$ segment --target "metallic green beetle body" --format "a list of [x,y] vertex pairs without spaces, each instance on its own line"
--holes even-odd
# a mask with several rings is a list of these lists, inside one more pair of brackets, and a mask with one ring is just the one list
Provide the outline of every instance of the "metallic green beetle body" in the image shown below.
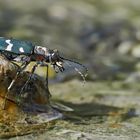
[[59,56],[58,51],[54,50],[47,49],[46,47],[38,46],[35,45],[30,42],[15,39],[11,38],[8,38],[0,37],[0,53],[2,53],[8,60],[13,61],[17,61],[23,63],[27,63],[31,61],[36,61],[38,63],[42,63],[42,64],[46,63],[50,63],[55,67],[59,67],[57,68],[61,71],[65,70],[64,69],[62,65],[62,60]]
[[21,94],[27,87],[31,79],[34,72],[38,65],[47,67],[46,80],[46,85],[48,88],[48,64],[46,63],[50,63],[54,68],[57,67],[61,72],[64,71],[63,62],[62,64],[63,60],[59,57],[58,51],[54,50],[47,49],[46,47],[38,46],[34,45],[30,42],[23,41],[15,39],[9,38],[0,37],[0,54],[5,56],[9,61],[15,61],[20,62],[22,63],[16,74],[14,79],[11,82],[7,89],[7,92],[5,96],[5,100],[3,105],[3,109],[5,109],[7,97],[17,78],[20,74],[27,66],[31,61],[35,61],[36,63],[32,68],[31,73],[26,82],[23,86],[19,94]]
[[5,109],[6,101],[8,95],[16,80],[19,75],[27,66],[31,61],[35,61],[36,63],[33,67],[31,71],[31,73],[28,79],[21,89],[20,94],[25,90],[28,85],[31,78],[35,70],[38,65],[47,67],[46,75],[46,85],[48,88],[48,64],[46,63],[50,63],[53,67],[56,72],[60,71],[62,72],[65,70],[63,66],[64,60],[67,61],[69,61],[77,64],[80,65],[87,70],[85,66],[79,63],[66,58],[61,57],[58,52],[59,51],[55,50],[47,49],[46,47],[38,46],[34,45],[30,42],[23,41],[15,39],[9,38],[0,37],[0,53],[5,56],[8,60],[13,61],[17,61],[23,63],[17,72],[15,77],[11,82],[8,88],[7,89],[7,93],[5,97],[5,101],[3,107],[3,109]]
[[29,55],[32,54],[34,49],[35,45],[34,45],[30,42],[23,41],[15,39],[9,39],[2,37],[0,37],[0,51],[6,51],[10,53],[17,54],[19,55],[22,54],[28,55],[29,53]]

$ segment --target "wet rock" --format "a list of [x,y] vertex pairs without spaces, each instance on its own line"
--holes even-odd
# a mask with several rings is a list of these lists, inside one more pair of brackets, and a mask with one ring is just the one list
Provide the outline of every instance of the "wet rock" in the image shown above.
[[132,51],[132,56],[137,57],[135,58],[140,58],[140,45],[138,45],[134,47]]
[[[9,102],[13,102],[14,103],[17,105],[17,99],[19,98],[21,106],[27,103],[45,104],[47,104],[49,103],[49,99],[50,93],[48,89],[45,85],[45,82],[41,80],[41,78],[34,74],[26,90],[20,95],[19,94],[21,89],[27,80],[30,75],[30,72],[21,72],[21,73],[16,80],[9,93],[7,98],[6,109],[5,107],[6,111],[10,106],[9,107]],[[4,101],[5,96],[7,92],[7,89],[11,82],[14,78],[19,67],[18,65],[12,63],[4,58],[5,57],[0,56],[0,81],[1,79],[0,88],[0,94]],[[2,103],[1,101],[1,105],[2,107]]]
[[[9,93],[8,92],[6,103],[5,101],[5,97],[7,93],[7,89],[14,77],[19,67],[18,65],[12,63],[2,56],[0,56],[0,123],[7,126],[9,130],[0,130],[0,137],[4,137],[9,136],[16,135],[16,129],[11,129],[12,125],[16,123],[15,127],[20,127],[18,128],[23,130],[17,135],[21,135],[21,133],[26,133],[27,126],[24,126],[24,124],[28,124],[28,128],[30,132],[31,131],[34,124],[39,124],[37,125],[44,123],[61,118],[62,118],[63,115],[51,107],[50,102],[50,93],[48,87],[46,87],[45,82],[45,81],[41,79],[38,75],[34,74],[27,87],[21,94],[19,94],[21,89],[27,80],[30,75],[30,72],[21,72],[21,73],[16,80]],[[5,109],[3,109],[4,101],[5,103]]]
[[133,44],[132,46],[132,42],[128,41],[124,41],[126,42],[122,42],[118,47],[118,49],[119,53],[123,54],[127,54],[131,51]]
[[134,72],[130,74],[125,80],[125,82],[131,83],[134,82],[140,82],[140,72]]

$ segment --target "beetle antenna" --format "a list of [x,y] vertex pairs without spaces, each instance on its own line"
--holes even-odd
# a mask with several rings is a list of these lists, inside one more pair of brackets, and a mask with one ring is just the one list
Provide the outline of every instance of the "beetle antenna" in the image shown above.
[[[60,57],[61,59],[74,63],[79,65],[83,67],[86,71],[86,73],[84,75],[78,68],[74,67],[75,71],[77,71],[81,76],[84,82],[85,85],[86,80],[85,79],[87,75],[88,71],[87,67],[80,63],[76,61],[72,60],[66,58]],[[70,65],[67,61],[67,63],[71,68],[71,63]]]
[[67,58],[61,57],[60,56],[61,59],[66,60],[70,62],[72,62],[81,66],[86,70],[86,73],[88,73],[88,68],[84,65],[78,62]]

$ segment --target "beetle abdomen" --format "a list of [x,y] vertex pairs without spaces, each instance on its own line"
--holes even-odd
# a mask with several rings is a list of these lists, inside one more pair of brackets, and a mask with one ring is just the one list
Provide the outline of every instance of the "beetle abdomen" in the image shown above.
[[14,54],[32,54],[32,53],[34,49],[34,45],[30,42],[23,41],[19,40],[6,38],[2,37],[0,37],[0,51],[7,51]]

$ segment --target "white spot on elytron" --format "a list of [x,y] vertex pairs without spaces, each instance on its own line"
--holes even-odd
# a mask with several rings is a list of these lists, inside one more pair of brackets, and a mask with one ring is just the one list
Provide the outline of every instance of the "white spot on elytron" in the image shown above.
[[23,48],[21,46],[19,49],[20,52],[24,52]]
[[5,41],[8,45],[7,48],[4,50],[11,51],[12,50],[13,44],[9,42],[12,40],[7,40]]

